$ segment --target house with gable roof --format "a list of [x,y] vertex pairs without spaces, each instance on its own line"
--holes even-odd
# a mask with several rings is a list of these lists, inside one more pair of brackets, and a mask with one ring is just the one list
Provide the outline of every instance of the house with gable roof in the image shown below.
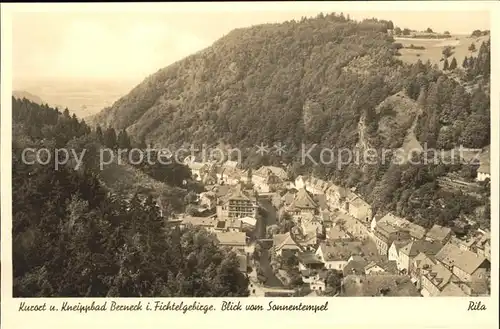
[[317,211],[318,205],[311,196],[305,189],[300,189],[296,194],[294,200],[286,210],[292,217],[296,222],[303,219],[305,220],[313,218]]
[[427,233],[425,237],[426,240],[439,242],[440,243],[444,245],[449,242],[452,236],[452,231],[450,228],[442,226],[435,224]]
[[330,183],[321,179],[315,177],[311,175],[306,179],[305,184],[305,189],[309,192],[313,194],[325,194],[329,187],[330,187]]
[[299,244],[297,244],[295,240],[292,236],[290,232],[283,234],[275,234],[273,237],[273,250],[277,255],[282,256],[284,251],[285,252],[289,252],[296,253],[300,251],[302,251],[302,249]]
[[325,193],[327,201],[330,207],[330,208],[334,209],[336,208],[341,209],[345,209],[345,205],[346,199],[348,195],[348,191],[345,188],[331,184]]
[[463,282],[470,282],[478,280],[486,280],[489,276],[491,265],[489,261],[484,257],[470,251],[462,250],[457,246],[451,243],[448,243],[436,254],[435,259],[447,268]]
[[344,207],[346,212],[350,215],[366,225],[370,225],[373,215],[371,206],[358,195],[353,193],[350,193],[349,197],[345,203]]
[[371,228],[373,232],[379,224],[386,224],[398,229],[408,231],[412,239],[419,240],[423,239],[427,231],[426,229],[420,226],[400,217],[396,216],[392,213],[388,213],[378,220],[374,217],[371,223]]
[[445,287],[450,283],[459,281],[459,279],[454,276],[452,272],[440,263],[439,262],[434,265],[422,275],[421,288],[421,294],[425,297],[440,296]]
[[230,218],[237,218],[250,217],[255,218],[257,215],[258,206],[257,199],[253,193],[253,191],[248,191],[244,190],[242,186],[239,184],[229,190],[228,193],[222,196],[218,199],[218,203],[216,207],[217,212],[217,216],[219,220],[224,220]]
[[434,242],[423,240],[418,240],[416,241],[411,241],[399,250],[398,267],[399,270],[405,270],[408,274],[410,265],[413,259],[418,255],[422,253],[428,256],[435,256],[444,246],[438,242]]

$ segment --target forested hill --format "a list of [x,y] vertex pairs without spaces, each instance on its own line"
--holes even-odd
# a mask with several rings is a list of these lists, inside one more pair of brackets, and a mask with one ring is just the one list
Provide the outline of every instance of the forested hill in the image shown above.
[[[206,49],[158,71],[109,108],[105,109],[94,118],[93,122],[127,130],[133,138],[167,146],[189,143],[197,145],[221,142],[244,150],[244,166],[256,167],[267,164],[287,164],[291,176],[312,172],[317,176],[356,190],[379,211],[393,211],[425,226],[435,223],[452,227],[457,220],[473,217],[489,226],[488,198],[475,198],[461,191],[441,190],[437,178],[453,173],[472,181],[477,168],[473,166],[436,164],[424,165],[391,165],[390,157],[383,163],[369,164],[352,162],[339,168],[337,159],[325,165],[303,164],[301,151],[313,144],[318,144],[311,156],[318,162],[322,146],[334,151],[373,148],[378,150],[401,148],[405,150],[426,147],[448,150],[461,146],[480,149],[489,145],[490,107],[489,101],[490,41],[484,42],[474,57],[451,60],[445,72],[430,63],[403,64],[398,58],[400,46],[389,35],[388,30],[394,28],[392,22],[373,19],[357,22],[341,15],[321,14],[317,17],[276,24],[261,25],[233,31]],[[263,143],[271,146],[280,142],[286,146],[286,153],[281,156],[272,155],[258,156],[254,146]]]
[[[120,129],[125,127],[134,136],[146,135],[147,139],[166,145],[181,141],[196,142],[213,142],[221,140],[241,145],[252,146],[257,142],[279,140],[299,145],[305,132],[310,132],[312,140],[325,134],[314,127],[324,120],[312,121],[307,128],[303,125],[304,107],[307,101],[321,102],[322,113],[330,118],[326,128],[332,138],[339,137],[339,143],[351,144],[362,107],[376,105],[392,92],[400,89],[397,77],[397,68],[391,67],[394,50],[390,48],[391,42],[386,33],[389,22],[368,21],[361,23],[349,21],[343,16],[328,15],[322,17],[295,22],[263,25],[234,30],[208,48],[159,71],[148,78],[110,108],[104,110],[93,121]],[[362,57],[361,64],[350,70],[349,63]],[[365,92],[374,88],[378,89],[371,96]]]
[[[248,295],[248,281],[240,271],[240,263],[235,253],[220,247],[214,235],[197,228],[177,229],[167,226],[165,212],[161,213],[152,193],[144,198],[137,194],[127,201],[110,193],[102,184],[102,172],[96,169],[96,155],[101,144],[100,133],[75,116],[70,116],[68,110],[62,112],[47,106],[13,98],[12,187],[13,297],[222,297],[226,296],[239,297]],[[64,149],[79,154],[85,149],[83,165],[77,170],[72,161],[55,168],[55,151]],[[161,176],[157,168],[138,168],[152,176],[163,178],[169,183],[175,184],[175,180],[168,182],[169,178],[183,178],[183,173],[175,166],[162,169]],[[24,154],[27,148],[48,150],[51,157],[47,158],[47,152],[41,152],[37,162],[33,153]],[[107,129],[104,140],[108,147],[118,147],[110,136],[113,132]]]

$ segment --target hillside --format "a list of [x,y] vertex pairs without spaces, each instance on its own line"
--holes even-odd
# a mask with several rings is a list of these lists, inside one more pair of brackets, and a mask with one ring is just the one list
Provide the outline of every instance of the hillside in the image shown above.
[[[248,281],[239,268],[239,261],[235,253],[219,246],[215,236],[199,228],[170,229],[166,222],[170,213],[161,210],[155,201],[155,197],[161,197],[166,210],[177,207],[179,195],[174,195],[176,189],[139,173],[145,169],[116,164],[101,171],[95,169],[97,152],[100,146],[99,134],[67,111],[61,112],[47,106],[13,98],[12,187],[13,293],[15,297],[194,297],[248,297]],[[55,158],[45,159],[42,154],[39,162],[29,163],[24,159],[26,147],[48,149],[52,155],[63,147],[75,150],[79,155],[83,148],[87,150],[81,169],[76,170],[73,162],[64,163],[55,170]],[[176,165],[169,169],[163,168],[163,175],[184,178]],[[115,192],[132,193],[129,201]],[[27,153],[30,160],[36,157]]]
[[25,98],[39,105],[44,104],[44,101],[39,97],[26,91],[19,90],[15,90],[12,92],[12,96],[16,98],[21,99]]
[[[159,146],[190,144],[198,145],[222,143],[240,148],[243,153],[243,166],[252,167],[269,164],[288,164],[291,176],[308,172],[346,187],[355,187],[378,210],[392,210],[426,226],[436,222],[452,226],[450,221],[461,218],[474,209],[478,200],[469,200],[464,196],[440,190],[435,180],[444,174],[464,170],[472,177],[476,168],[464,169],[462,164],[444,164],[391,166],[391,159],[373,164],[350,160],[338,154],[316,166],[302,155],[312,145],[318,145],[309,155],[318,163],[321,159],[321,149],[353,151],[373,147],[379,152],[401,147],[407,151],[414,148],[441,148],[447,150],[457,147],[483,148],[489,145],[489,105],[490,39],[477,46],[477,52],[462,65],[462,58],[456,67],[444,72],[431,61],[402,61],[397,54],[403,50],[387,32],[393,23],[374,19],[357,22],[335,14],[321,15],[317,17],[282,23],[261,25],[232,31],[208,48],[160,70],[147,78],[128,94],[92,118],[94,124],[126,130],[133,139],[147,141]],[[286,153],[281,156],[276,154],[256,155],[255,146],[263,143],[269,145],[280,143],[286,145]],[[425,161],[426,154],[411,154]],[[469,206],[456,205],[460,201]]]

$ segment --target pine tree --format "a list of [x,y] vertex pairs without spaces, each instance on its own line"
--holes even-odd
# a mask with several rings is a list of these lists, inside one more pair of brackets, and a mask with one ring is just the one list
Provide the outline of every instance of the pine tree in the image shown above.
[[102,127],[101,129],[100,125],[97,125],[96,130],[96,135],[98,142],[102,144],[104,139],[103,136]]
[[443,67],[443,71],[447,71],[449,68],[449,64],[447,59],[445,59],[444,62]]
[[468,60],[467,56],[465,56],[463,61],[462,66],[465,70],[466,69],[468,68]]
[[455,57],[453,57],[451,62],[449,66],[449,70],[452,71],[450,70],[455,70],[457,67],[457,62]]

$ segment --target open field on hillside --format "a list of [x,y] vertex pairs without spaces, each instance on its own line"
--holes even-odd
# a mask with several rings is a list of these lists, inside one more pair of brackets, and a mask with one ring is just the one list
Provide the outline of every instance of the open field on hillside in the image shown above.
[[[489,36],[475,37],[465,36],[454,36],[448,39],[430,39],[408,38],[395,38],[395,43],[401,43],[404,48],[398,51],[402,54],[398,58],[407,63],[413,63],[420,59],[425,63],[428,59],[434,64],[438,64],[441,69],[443,68],[442,53],[443,49],[447,46],[454,47],[452,56],[450,58],[455,57],[459,66],[461,65],[465,56],[471,56],[476,57],[481,43],[489,38]],[[471,53],[468,49],[472,43],[474,43],[477,51]],[[425,47],[425,49],[407,49],[412,45],[415,47]]]

